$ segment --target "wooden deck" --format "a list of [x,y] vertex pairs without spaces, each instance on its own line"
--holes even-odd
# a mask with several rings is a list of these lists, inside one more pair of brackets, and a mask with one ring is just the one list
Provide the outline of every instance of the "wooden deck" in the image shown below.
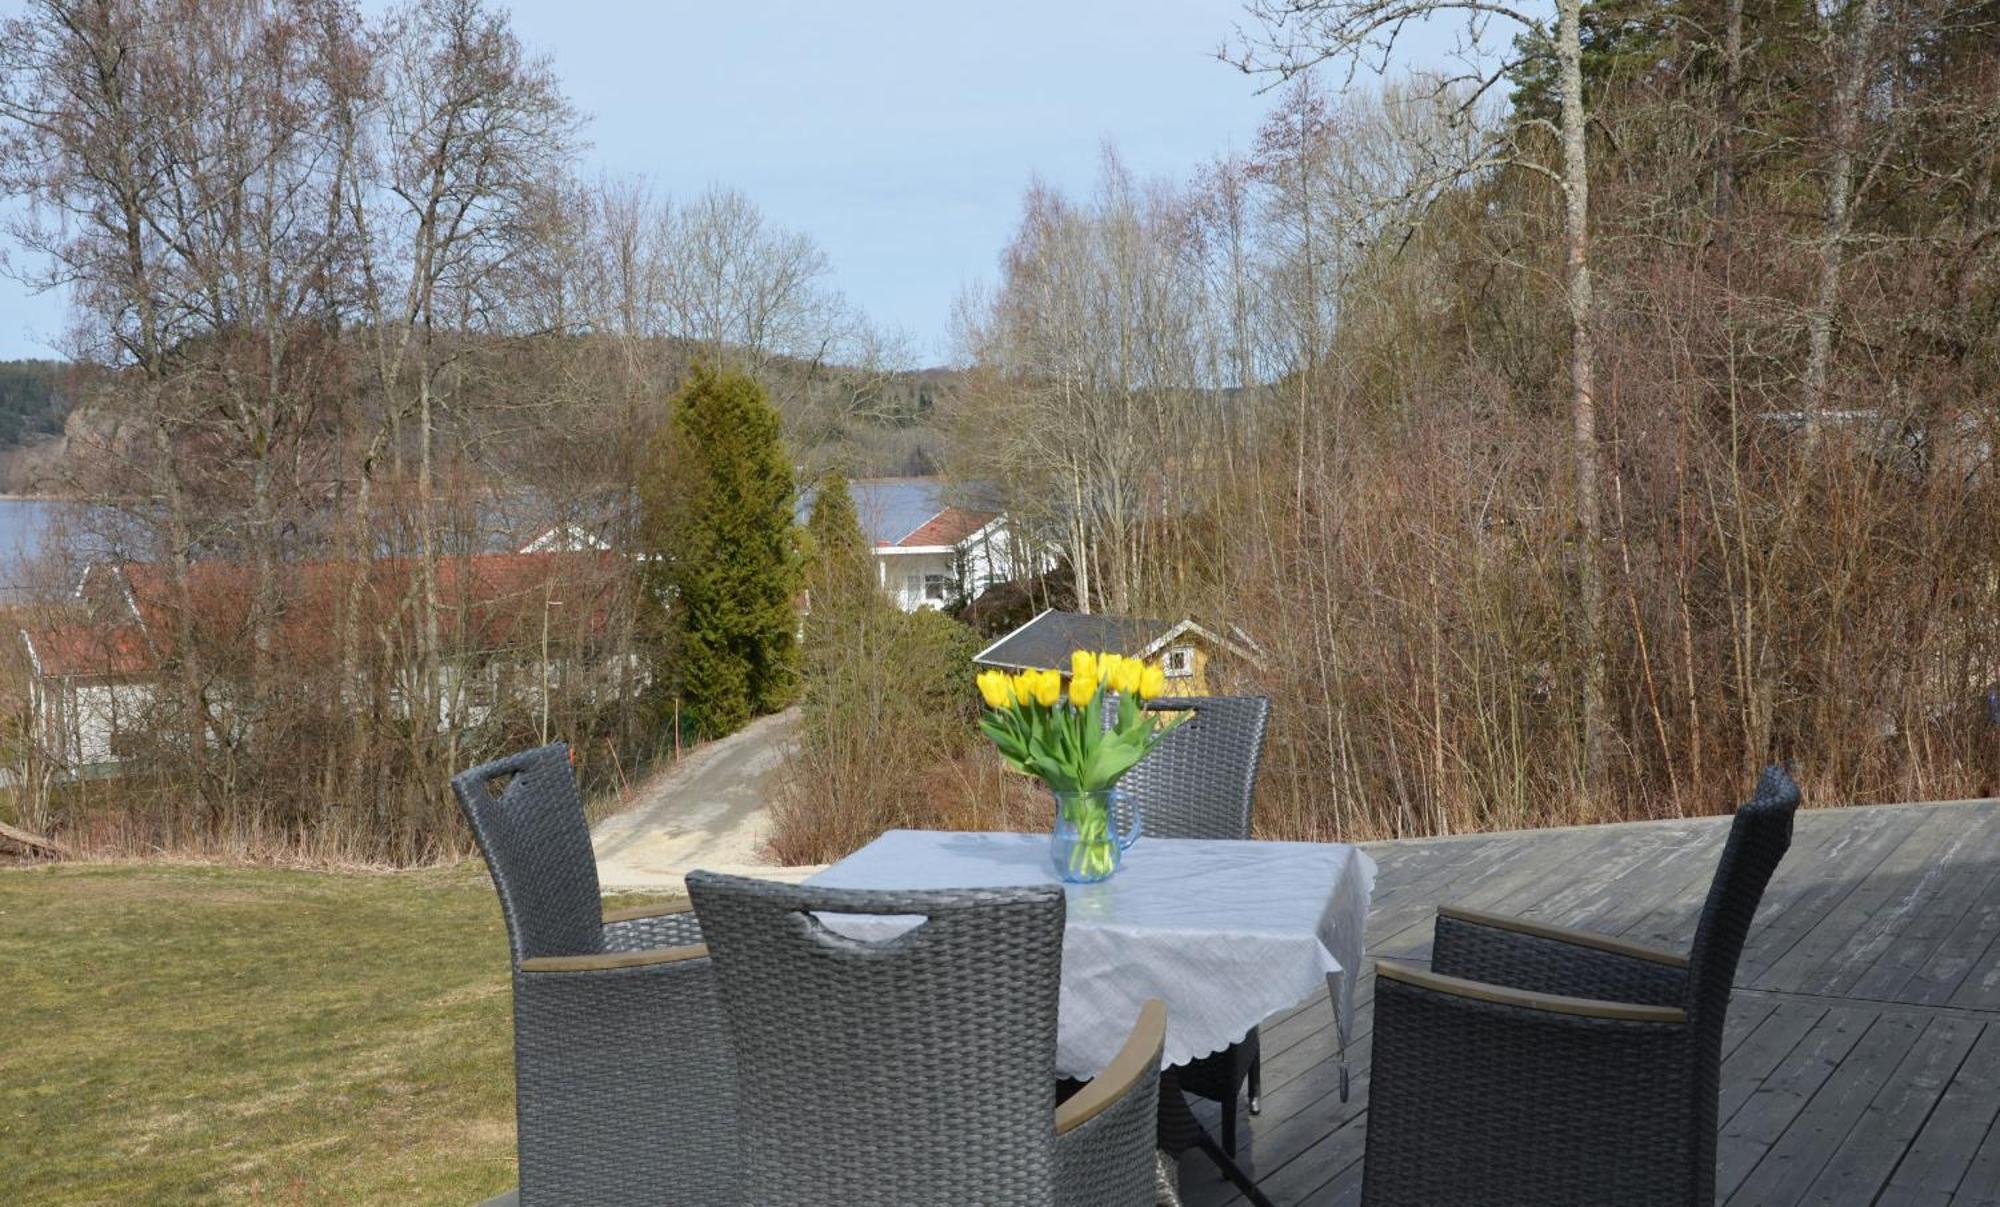
[[[1737,1207],[1810,1203],[1880,1205],[2000,1204],[2000,837],[2000,802],[1812,810],[1799,814],[1793,846],[1767,895],[1740,968],[1724,1047],[1718,1202]],[[1534,917],[1684,949],[1727,827],[1726,817],[1376,844],[1380,873],[1368,934],[1370,955],[1426,960],[1434,906],[1444,902]],[[1369,1079],[1372,975],[1359,986],[1351,1101],[1339,1101],[1328,1008],[1323,998],[1264,1028],[1264,1111],[1252,1124],[1246,1164],[1275,1203],[1326,1206],[1358,1202]],[[1183,1161],[1183,1194],[1190,1207],[1241,1201],[1197,1154]]]

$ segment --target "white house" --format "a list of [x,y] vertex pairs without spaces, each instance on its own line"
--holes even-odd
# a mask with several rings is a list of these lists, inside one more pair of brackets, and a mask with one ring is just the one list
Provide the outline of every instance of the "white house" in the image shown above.
[[29,738],[52,761],[77,773],[87,773],[115,766],[124,757],[124,741],[150,709],[154,699],[153,662],[142,628],[136,624],[58,624],[18,630],[31,672],[27,683]]
[[955,601],[974,599],[990,586],[1043,572],[1053,564],[1048,554],[1035,555],[1021,545],[1007,517],[996,508],[947,502],[952,487],[940,478],[855,479],[849,485],[861,526],[872,547],[878,583],[901,610],[942,609]]
[[524,554],[602,552],[611,550],[610,542],[581,523],[563,522],[539,530],[515,551]]
[[878,582],[902,610],[941,609],[954,600],[974,598],[995,582],[1011,581],[1010,537],[1002,515],[949,506],[894,542],[878,542],[874,550]]

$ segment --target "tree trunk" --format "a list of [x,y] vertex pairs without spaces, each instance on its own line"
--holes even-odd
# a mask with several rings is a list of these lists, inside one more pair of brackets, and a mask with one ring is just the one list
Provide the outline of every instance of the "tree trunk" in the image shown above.
[[1071,474],[1072,500],[1072,516],[1069,524],[1075,605],[1078,613],[1087,614],[1091,613],[1090,596],[1089,538],[1091,526],[1086,513],[1086,490],[1084,474],[1073,467]]
[[57,857],[68,857],[71,853],[70,848],[62,842],[34,832],[0,823],[0,839],[26,850],[31,855],[44,854]]
[[[186,499],[174,461],[175,452],[165,416],[159,409],[165,402],[155,395],[151,428],[156,454],[161,460],[167,507],[166,526],[171,547],[169,559],[175,602],[173,659],[179,670],[182,734],[198,799],[211,795],[208,717],[204,686],[205,675],[194,630],[194,598],[192,586],[192,531]],[[219,822],[229,796],[226,789],[208,802],[211,822]]]
[[249,715],[239,720],[241,736],[261,735],[269,721],[274,690],[273,673],[273,631],[279,606],[276,561],[274,545],[278,528],[274,495],[269,428],[256,432],[252,476],[252,509],[254,593],[252,603],[252,665],[248,699]]
[[1602,541],[1594,368],[1594,341],[1591,328],[1592,302],[1588,236],[1588,183],[1585,109],[1582,88],[1579,0],[1558,0],[1558,54],[1560,59],[1567,296],[1571,331],[1570,371],[1580,623],[1577,639],[1585,660],[1583,693],[1584,771],[1587,791],[1601,790],[1605,768],[1607,733],[1603,639],[1604,590],[1599,555]]
[[1733,244],[1737,162],[1736,135],[1741,122],[1742,55],[1743,43],[1743,0],[1726,0],[1723,37],[1724,81],[1720,107],[1720,126],[1714,184],[1714,213],[1718,228],[1716,237],[1726,264]]
[[440,665],[439,605],[434,506],[434,410],[429,347],[425,347],[425,365],[419,378],[418,421],[419,457],[417,487],[417,517],[420,552],[419,582],[421,614],[418,619],[419,701],[425,715],[414,729],[427,754],[430,749],[429,737],[439,729],[442,700]]
[[342,565],[349,575],[339,616],[340,670],[339,692],[350,721],[345,790],[347,802],[358,816],[380,821],[379,800],[368,786],[367,761],[375,746],[373,729],[374,677],[366,671],[362,654],[362,626],[370,576],[376,555],[372,527],[372,492],[374,468],[388,431],[380,428],[360,462],[352,517],[341,553]]
[[1814,302],[1808,317],[1808,352],[1804,378],[1804,408],[1808,413],[1808,436],[1816,435],[1819,429],[1811,419],[1825,408],[1832,362],[1834,320],[1838,305],[1845,247],[1850,227],[1854,167],[1873,38],[1879,18],[1876,0],[1858,0],[1842,57],[1830,117],[1831,150],[1825,172],[1825,215]]

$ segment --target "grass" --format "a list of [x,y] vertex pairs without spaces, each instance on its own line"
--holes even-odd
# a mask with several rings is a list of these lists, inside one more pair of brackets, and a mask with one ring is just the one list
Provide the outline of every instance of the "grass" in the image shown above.
[[9,1202],[475,1203],[514,1184],[508,955],[497,903],[483,870],[475,863],[449,869],[381,874],[159,864],[89,864],[0,870],[0,1159],[0,1183]]

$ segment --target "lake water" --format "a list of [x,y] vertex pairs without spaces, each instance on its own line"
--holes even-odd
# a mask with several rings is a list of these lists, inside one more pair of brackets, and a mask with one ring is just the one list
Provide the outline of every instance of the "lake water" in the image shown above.
[[[58,499],[0,496],[0,591],[8,594],[0,602],[20,602],[17,595],[30,584],[29,563],[47,550],[57,531],[66,527],[82,561],[134,556],[117,550],[141,547],[143,543],[128,517],[106,508],[79,532],[78,515],[72,506]],[[562,517],[555,509],[523,491],[483,503],[476,517],[477,549],[481,552],[506,552],[518,549],[529,536]]]
[[13,559],[32,556],[38,552],[50,523],[53,504],[46,500],[0,497],[0,558]]
[[[36,558],[46,552],[57,531],[62,527],[63,502],[42,498],[0,497],[0,590],[15,594],[30,583],[29,565]],[[78,533],[73,539],[81,546],[104,545],[104,537]],[[75,513],[70,512],[72,523]]]
[[0,498],[0,587],[12,588],[21,585],[23,563],[41,552],[53,519],[53,503],[41,499]]

